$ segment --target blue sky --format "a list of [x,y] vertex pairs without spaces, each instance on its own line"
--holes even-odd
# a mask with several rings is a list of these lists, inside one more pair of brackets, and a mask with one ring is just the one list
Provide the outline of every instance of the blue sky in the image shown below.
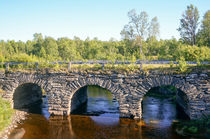
[[41,33],[45,36],[51,36],[55,38],[64,37],[72,38],[76,36],[80,37],[81,39],[97,37],[101,40],[108,40],[112,37],[118,40],[121,40],[120,32],[124,25],[128,23],[127,12],[132,9],[136,9],[137,12],[146,11],[148,14],[150,19],[157,15],[160,25],[160,39],[169,39],[173,36],[179,39],[179,34],[177,30],[182,13],[186,10],[187,5],[193,4],[197,7],[200,13],[200,20],[206,11],[210,9],[210,0],[0,0],[0,40],[20,40],[24,41],[33,39],[33,33]]

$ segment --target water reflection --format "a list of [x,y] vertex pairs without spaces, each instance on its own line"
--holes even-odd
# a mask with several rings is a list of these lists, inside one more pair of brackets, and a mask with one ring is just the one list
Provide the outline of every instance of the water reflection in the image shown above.
[[42,115],[48,119],[49,119],[50,113],[48,111],[48,105],[47,101],[48,103],[48,98],[44,96],[43,95],[42,100],[28,108],[28,110],[27,110],[29,113]]
[[[85,107],[82,111],[78,112],[79,115],[72,115],[67,117],[63,117],[57,116],[48,118],[48,114],[46,112],[47,109],[43,109],[42,112],[43,115],[37,114],[30,114],[27,120],[24,121],[23,124],[18,125],[17,129],[24,128],[25,132],[23,139],[88,139],[108,139],[112,138],[117,139],[148,139],[152,138],[157,139],[172,138],[182,138],[173,131],[171,124],[177,118],[176,105],[172,101],[165,99],[160,99],[152,97],[145,97],[143,103],[143,120],[135,120],[124,118],[119,118],[119,107],[117,101],[113,99],[111,93],[99,93],[107,90],[105,90],[93,87],[88,89],[88,101]],[[187,137],[184,138],[187,139]]]
[[[93,116],[108,117],[119,117],[119,105],[117,101],[113,98],[112,94],[108,90],[95,86],[89,86],[87,92],[88,97],[87,104],[85,105],[83,105],[83,107],[73,113],[75,115],[86,115]],[[101,121],[97,118],[99,117],[96,117],[92,120]]]
[[176,104],[172,101],[169,99],[165,99],[157,98],[146,96],[144,99],[143,104],[142,102],[143,108],[143,118],[147,125],[148,124],[158,124],[163,127],[171,125],[173,120],[175,120],[177,115],[176,110]]
[[89,116],[84,116],[75,115],[64,118],[62,117],[52,117],[48,120],[43,116],[37,115],[32,113],[25,122],[24,120],[24,124],[18,126],[19,129],[24,127],[25,131],[24,139],[58,139],[79,138],[77,139],[87,138],[91,139],[98,138],[108,138],[106,139],[112,138],[121,139],[125,138],[129,139],[144,138],[179,138],[179,136],[174,133],[170,128],[165,128],[157,126],[149,125],[142,121],[138,121],[124,118],[119,118],[101,117],[99,122],[93,120],[93,117]]

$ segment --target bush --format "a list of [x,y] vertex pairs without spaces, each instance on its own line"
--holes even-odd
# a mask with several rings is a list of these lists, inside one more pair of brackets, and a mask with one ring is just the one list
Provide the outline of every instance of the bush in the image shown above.
[[37,57],[32,55],[28,55],[24,53],[20,54],[9,55],[11,56],[9,57],[7,57],[6,61],[11,62],[27,62],[25,63],[30,62],[34,62],[38,61],[38,58]]
[[181,45],[180,47],[179,45],[179,50],[178,48],[174,54],[174,58],[177,59],[181,59],[179,58],[184,57],[186,61],[210,61],[210,57],[209,52],[210,54],[210,48],[203,46],[202,47],[192,46]]
[[180,57],[180,60],[178,62],[178,67],[181,72],[186,72],[187,70],[187,64],[184,57]]
[[170,62],[169,65],[170,63],[170,68],[173,68],[174,64],[173,60],[172,62],[171,60]]

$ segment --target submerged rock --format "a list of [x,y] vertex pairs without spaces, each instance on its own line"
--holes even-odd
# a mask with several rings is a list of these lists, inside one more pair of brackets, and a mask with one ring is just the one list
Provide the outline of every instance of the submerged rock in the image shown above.
[[12,131],[9,137],[9,139],[20,139],[24,136],[25,132],[24,128],[20,128],[22,129],[17,129],[13,130],[13,133]]

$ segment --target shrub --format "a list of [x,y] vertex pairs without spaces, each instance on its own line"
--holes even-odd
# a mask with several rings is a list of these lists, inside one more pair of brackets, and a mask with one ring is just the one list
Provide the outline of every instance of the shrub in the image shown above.
[[28,55],[24,53],[20,54],[16,54],[12,55],[6,59],[7,61],[12,62],[33,62],[38,61],[37,57],[32,55]]
[[184,57],[186,61],[210,61],[210,57],[209,52],[210,54],[210,48],[203,46],[202,47],[192,46],[190,46],[183,45],[179,46],[179,49],[176,49],[175,53],[174,51],[174,58],[177,59],[181,59],[179,58]]
[[173,60],[172,62],[171,60],[170,62],[169,65],[170,63],[170,68],[173,68],[174,64]]
[[180,57],[180,60],[178,62],[178,67],[181,72],[183,72],[187,71],[187,64],[184,57]]

